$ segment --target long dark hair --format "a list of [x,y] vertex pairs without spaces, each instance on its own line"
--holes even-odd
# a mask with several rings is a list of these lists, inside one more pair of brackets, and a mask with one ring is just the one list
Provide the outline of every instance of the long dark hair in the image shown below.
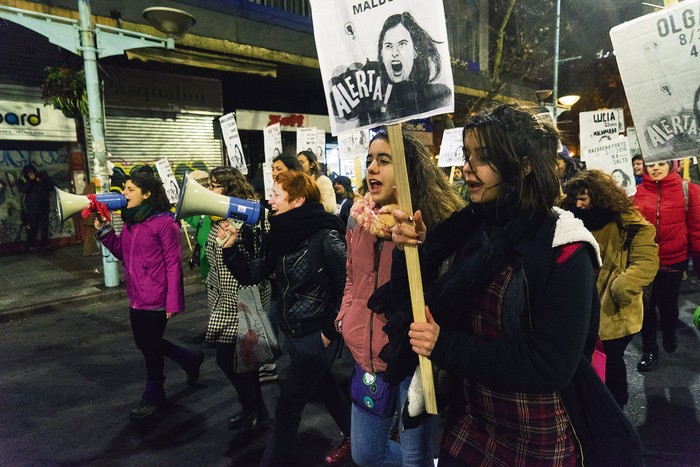
[[591,170],[593,169],[580,172],[566,183],[565,188],[566,197],[560,203],[561,207],[568,210],[576,207],[577,196],[586,193],[590,199],[591,205],[619,215],[624,212],[634,209],[634,205],[627,195],[624,189],[619,186],[612,178],[611,176],[599,170]]
[[[403,142],[413,209],[420,209],[427,227],[431,228],[464,206],[464,202],[449,184],[448,176],[438,167],[433,158],[425,146],[413,136],[403,133]],[[387,132],[381,131],[371,139],[370,146],[375,140],[380,139],[389,143],[389,138]],[[365,178],[363,186],[367,183]]]
[[281,161],[286,167],[289,170],[303,171],[303,167],[297,158],[289,155],[282,154],[275,157],[272,162]]
[[210,180],[214,180],[223,187],[222,194],[228,196],[232,196],[243,199],[255,199],[255,191],[242,173],[237,169],[233,167],[223,166],[214,168],[210,172]]
[[514,206],[521,210],[530,210],[545,214],[549,214],[559,195],[559,180],[557,166],[557,148],[560,134],[551,123],[537,117],[535,109],[515,104],[503,104],[480,112],[467,120],[463,133],[463,141],[469,131],[474,131],[481,147],[485,148],[482,159],[502,178],[498,198],[499,205]]
[[139,188],[143,194],[150,193],[150,196],[143,201],[144,204],[150,204],[154,206],[159,210],[164,211],[169,211],[171,206],[164,188],[160,179],[156,178],[151,170],[138,170],[132,172],[129,178],[133,184]]
[[[409,79],[421,86],[425,85],[433,81],[440,75],[441,69],[441,58],[436,46],[439,42],[432,39],[428,32],[419,26],[409,12],[402,12],[404,13],[391,15],[386,19],[379,36],[378,43],[378,62],[383,83],[389,83],[389,77],[383,65],[381,57],[384,39],[387,31],[399,25],[403,25],[409,33],[412,39],[415,56],[413,67]],[[435,73],[431,73],[431,63],[433,72]]]
[[310,170],[310,175],[315,179],[319,177],[320,173],[320,168],[318,162],[317,157],[311,150],[305,150],[298,153],[297,157],[302,155],[306,157],[309,162]]

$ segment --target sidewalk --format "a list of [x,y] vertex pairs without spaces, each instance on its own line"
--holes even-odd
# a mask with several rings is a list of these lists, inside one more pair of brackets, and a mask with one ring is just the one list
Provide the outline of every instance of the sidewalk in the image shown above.
[[[40,255],[29,253],[4,256],[0,257],[0,322],[5,322],[35,314],[51,312],[70,303],[80,304],[126,297],[123,267],[120,261],[118,267],[120,282],[118,287],[106,287],[104,283],[102,256],[82,257],[83,245],[79,245],[61,247],[46,255]],[[199,271],[191,269],[183,262],[184,284],[196,283],[200,280]],[[183,238],[183,259],[189,252],[186,242]]]

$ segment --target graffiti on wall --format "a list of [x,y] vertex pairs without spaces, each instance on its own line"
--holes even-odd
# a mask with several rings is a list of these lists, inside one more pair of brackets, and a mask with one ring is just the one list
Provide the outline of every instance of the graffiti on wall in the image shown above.
[[[28,164],[32,164],[41,172],[46,172],[60,189],[70,191],[70,183],[68,157],[64,147],[58,150],[40,151],[0,150],[0,245],[22,242],[26,241],[26,226],[22,221],[23,200],[17,186],[17,182],[22,174],[22,168]],[[73,222],[59,223],[52,201],[52,209],[49,219],[49,238],[69,237],[75,234]]]
[[[148,165],[157,174],[155,166],[146,162],[118,161],[110,160],[114,165],[113,171],[111,175],[111,186],[110,191],[115,192],[122,193],[126,181],[129,177],[132,171],[138,170]],[[197,161],[183,162],[177,162],[177,166],[173,167],[173,173],[181,186],[185,173],[197,170],[210,171],[206,162],[202,160]]]

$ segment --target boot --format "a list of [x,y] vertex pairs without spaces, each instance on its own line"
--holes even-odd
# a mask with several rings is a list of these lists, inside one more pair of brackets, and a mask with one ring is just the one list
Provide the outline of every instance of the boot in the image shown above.
[[237,430],[239,429],[247,431],[256,431],[262,423],[269,418],[267,409],[264,403],[260,403],[257,407],[255,406],[245,408],[240,412],[232,417],[228,422],[228,428],[231,430]]
[[335,448],[328,453],[324,459],[325,465],[333,467],[335,466],[339,466],[343,464],[351,459],[351,443],[350,436],[345,436],[340,444],[340,445]]
[[192,350],[193,355],[191,361],[188,366],[184,368],[187,374],[187,378],[186,383],[189,385],[194,385],[198,381],[200,374],[200,368],[203,362],[204,358],[204,353],[200,350]]

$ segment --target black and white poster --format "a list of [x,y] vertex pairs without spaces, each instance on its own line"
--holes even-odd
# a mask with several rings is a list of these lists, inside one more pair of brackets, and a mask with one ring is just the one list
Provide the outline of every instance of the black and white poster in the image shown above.
[[454,90],[444,11],[442,0],[311,0],[315,39],[333,135],[343,132],[451,112],[454,110]]
[[235,113],[233,112],[219,118],[219,122],[222,130],[223,137],[231,166],[239,170],[242,174],[247,175],[248,171],[247,165],[242,150],[242,145],[238,131],[235,118]]
[[700,151],[700,135],[698,131],[700,116],[700,0],[688,0],[615,27],[610,32],[620,73],[636,129],[639,143],[645,163],[696,156]]

